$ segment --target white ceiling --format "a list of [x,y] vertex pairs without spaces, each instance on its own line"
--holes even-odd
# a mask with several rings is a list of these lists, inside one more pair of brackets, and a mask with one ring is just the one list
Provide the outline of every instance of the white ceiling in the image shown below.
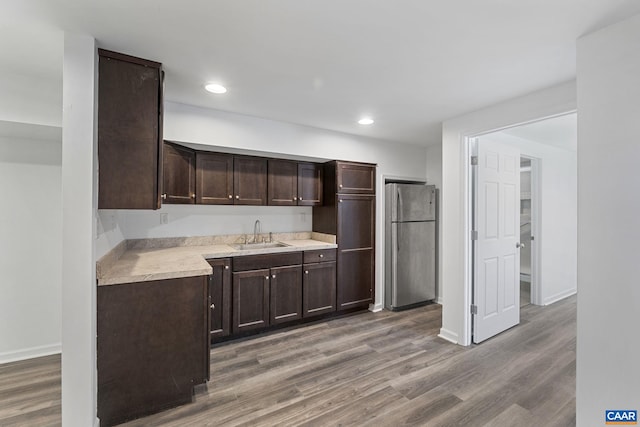
[[[575,78],[576,39],[582,35],[640,12],[640,2],[633,0],[449,0],[398,0],[392,1],[340,0],[171,0],[7,0],[0,21],[0,69],[40,76],[51,85],[61,85],[62,30],[92,34],[104,48],[163,62],[166,72],[166,100],[184,103],[400,142],[427,144],[440,140],[440,122],[482,107]],[[221,81],[228,89],[227,95],[215,96],[203,91],[205,81]],[[371,115],[377,123],[367,127],[355,123],[364,114]]]

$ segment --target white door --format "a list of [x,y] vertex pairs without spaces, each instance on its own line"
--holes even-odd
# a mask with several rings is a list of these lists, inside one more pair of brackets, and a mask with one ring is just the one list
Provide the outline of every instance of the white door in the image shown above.
[[477,239],[475,243],[473,303],[476,307],[476,312],[473,316],[473,342],[479,343],[519,323],[519,266],[519,243],[520,155],[518,148],[485,140],[478,140],[477,148],[478,158],[475,192],[475,204]]

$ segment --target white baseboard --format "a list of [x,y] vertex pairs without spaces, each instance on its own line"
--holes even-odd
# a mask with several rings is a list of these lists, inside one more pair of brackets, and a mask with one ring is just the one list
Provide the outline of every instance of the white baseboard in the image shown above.
[[383,305],[381,304],[370,304],[369,307],[369,311],[374,312],[378,312],[382,311],[383,307]]
[[18,350],[16,351],[6,352],[0,353],[0,364],[8,363],[18,361],[61,353],[61,344],[55,344],[53,345],[41,346]]
[[435,301],[438,304],[442,305],[443,303],[443,299],[441,297],[437,297]]
[[568,297],[573,295],[577,293],[577,290],[578,289],[574,288],[569,290],[561,292],[545,299],[543,303],[544,306],[549,305]]
[[441,328],[438,337],[442,338],[454,344],[458,344],[459,343],[458,336],[457,334],[451,331]]

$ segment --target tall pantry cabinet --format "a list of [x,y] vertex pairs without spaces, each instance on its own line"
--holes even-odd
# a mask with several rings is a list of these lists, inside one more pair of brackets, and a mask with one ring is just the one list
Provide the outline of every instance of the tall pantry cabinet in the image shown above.
[[355,308],[364,308],[375,301],[375,214],[376,204],[375,187],[376,165],[371,164],[337,161],[333,161],[324,164],[324,206],[313,207],[313,231],[336,235],[338,247],[337,258],[337,311]]

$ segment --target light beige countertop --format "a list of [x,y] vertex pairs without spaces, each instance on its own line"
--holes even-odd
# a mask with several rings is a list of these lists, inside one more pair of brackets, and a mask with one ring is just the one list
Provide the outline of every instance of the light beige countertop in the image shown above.
[[124,241],[97,262],[97,274],[98,286],[197,276],[212,274],[212,268],[206,260],[210,259],[272,253],[278,253],[337,248],[334,236],[315,233],[287,233],[273,236],[273,240],[288,245],[283,247],[267,248],[255,248],[240,250],[230,246],[237,236],[211,236],[207,238],[144,239]]

